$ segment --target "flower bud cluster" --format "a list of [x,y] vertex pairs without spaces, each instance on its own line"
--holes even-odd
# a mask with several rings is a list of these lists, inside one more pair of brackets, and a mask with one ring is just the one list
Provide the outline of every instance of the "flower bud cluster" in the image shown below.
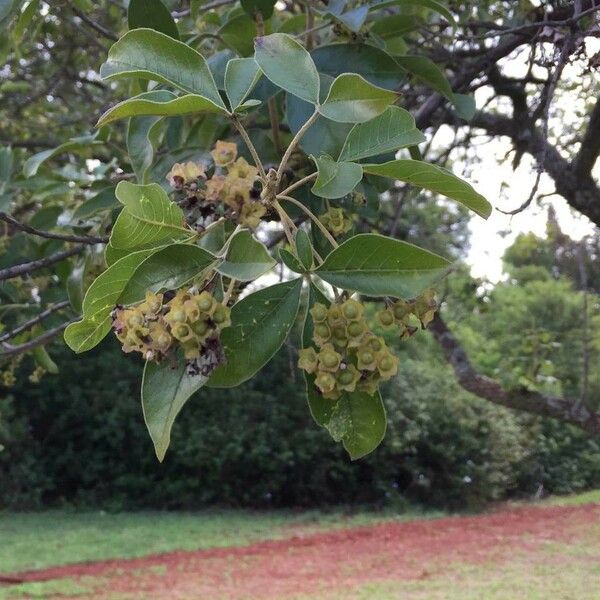
[[433,290],[428,290],[414,300],[408,301],[399,299],[392,305],[384,308],[377,312],[376,316],[378,322],[384,329],[399,328],[401,337],[410,337],[416,332],[418,328],[410,324],[415,316],[422,328],[426,328],[429,323],[433,320],[437,307]]
[[221,329],[230,325],[230,309],[216,300],[212,294],[207,291],[199,292],[194,288],[189,290],[179,289],[170,300],[166,301],[163,294],[147,293],[145,301],[138,305],[129,308],[117,307],[113,313],[113,329],[125,352],[140,352],[146,360],[160,361],[170,352],[180,346],[189,365],[202,359],[202,364],[206,363],[204,355],[208,349],[216,351],[221,347],[218,342]]
[[352,220],[344,214],[343,209],[330,207],[327,212],[319,216],[319,220],[334,237],[338,237],[348,232],[352,227]]
[[332,304],[329,308],[317,302],[310,311],[313,323],[313,340],[316,347],[308,347],[300,351],[298,367],[315,376],[315,385],[325,398],[336,400],[345,392],[364,391],[372,395],[377,391],[380,382],[388,380],[397,373],[398,359],[387,346],[383,338],[375,335],[369,328],[364,316],[364,306],[356,300],[349,299],[341,304]]
[[258,169],[250,164],[242,157],[238,158],[236,144],[218,140],[211,153],[215,168],[210,176],[206,173],[203,165],[192,162],[175,164],[167,175],[168,182],[176,191],[179,197],[177,201],[186,215],[187,223],[201,231],[219,218],[223,217],[252,228],[257,227],[267,208],[259,201],[260,193],[255,187]]

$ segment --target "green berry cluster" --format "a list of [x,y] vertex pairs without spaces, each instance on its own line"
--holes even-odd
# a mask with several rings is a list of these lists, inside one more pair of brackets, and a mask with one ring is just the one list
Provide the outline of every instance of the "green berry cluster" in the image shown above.
[[349,299],[341,304],[332,304],[329,308],[317,302],[310,311],[314,327],[313,332],[313,340],[316,347],[310,347],[300,350],[298,367],[315,376],[315,384],[325,398],[337,400],[343,392],[364,391],[372,395],[377,391],[380,382],[388,380],[397,373],[398,359],[387,346],[383,338],[376,336],[369,328],[364,316],[364,306],[356,300]]
[[210,292],[197,290],[193,288],[189,290],[179,289],[168,302],[163,294],[147,293],[145,301],[136,306],[128,308],[118,307],[113,313],[113,330],[123,345],[123,352],[139,352],[148,360],[160,361],[171,351],[177,347],[181,347],[185,358],[191,361],[200,359],[208,348],[214,348],[221,330],[230,325],[230,309],[216,300]]
[[325,213],[319,216],[319,220],[334,237],[338,237],[348,232],[352,227],[352,220],[346,216],[341,208],[334,208],[332,207]]
[[433,320],[437,307],[433,290],[428,290],[416,299],[409,301],[398,299],[393,304],[378,311],[376,315],[378,323],[385,329],[399,328],[401,337],[411,337],[418,329],[411,324],[415,317],[424,329]]

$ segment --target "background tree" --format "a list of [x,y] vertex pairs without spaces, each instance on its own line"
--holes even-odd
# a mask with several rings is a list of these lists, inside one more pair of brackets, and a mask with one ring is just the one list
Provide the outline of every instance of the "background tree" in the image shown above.
[[[120,125],[92,133],[93,124],[110,104],[144,90],[134,80],[128,87],[102,82],[97,74],[110,46],[126,29],[145,24],[187,41],[206,55],[219,87],[228,58],[251,55],[253,37],[274,30],[296,35],[311,51],[323,81],[347,68],[348,62],[372,84],[402,93],[402,105],[413,112],[418,128],[426,129],[428,141],[417,151],[413,141],[411,156],[445,164],[454,159],[477,160],[470,143],[479,135],[508,137],[514,145],[513,165],[518,165],[524,152],[532,155],[571,206],[598,224],[598,189],[592,170],[600,150],[598,131],[600,123],[594,76],[598,60],[588,46],[597,33],[597,6],[591,1],[549,3],[540,8],[527,3],[485,2],[474,7],[461,2],[376,2],[368,8],[348,3],[289,3],[270,16],[272,4],[216,2],[187,6],[158,4],[159,20],[130,4],[128,16],[120,3],[3,2],[0,19],[7,32],[3,47],[7,58],[1,91],[6,113],[0,136],[9,146],[2,151],[2,204],[12,215],[5,215],[6,232],[2,271],[6,332],[2,336],[6,383],[25,351],[33,351],[41,371],[56,369],[41,346],[62,333],[79,309],[83,291],[104,267],[101,245],[111,231],[115,208],[114,183],[133,177],[163,182],[174,162],[202,159],[217,139],[233,135],[216,116],[134,117],[127,131]],[[563,419],[597,434],[600,423],[593,401],[555,395],[520,379],[506,388],[474,371],[456,338],[439,317],[431,327],[464,387],[493,402]],[[286,144],[307,117],[305,104],[293,96],[273,95],[262,83],[255,93],[266,101],[248,114],[248,131],[265,164],[277,165]],[[390,235],[414,240],[416,218],[402,231],[410,186],[398,187],[382,198],[379,212],[377,198],[390,184],[366,180],[360,193],[366,203],[362,208],[340,205],[357,215],[357,228],[373,226]],[[321,120],[306,136],[301,144],[305,154],[335,153],[350,127]],[[581,109],[562,115],[555,98],[576,93]],[[455,128],[455,141],[441,152],[435,136],[444,124]],[[484,89],[489,98],[483,110],[475,111],[471,94]],[[308,163],[303,154],[292,155],[293,173],[304,173]],[[27,159],[18,175],[25,149],[50,148]],[[536,198],[539,178],[519,209],[524,209]],[[568,66],[579,74],[577,81],[562,78]],[[509,71],[514,64],[526,66],[518,77]],[[443,236],[426,246],[437,250]],[[42,90],[33,84],[41,80],[49,84]],[[64,288],[69,288],[69,307],[65,301]],[[553,127],[554,117],[560,117],[560,127]]]

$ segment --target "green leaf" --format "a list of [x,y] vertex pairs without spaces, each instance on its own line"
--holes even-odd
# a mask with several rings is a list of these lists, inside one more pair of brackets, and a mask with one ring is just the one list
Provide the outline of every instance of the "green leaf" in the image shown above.
[[160,363],[150,362],[146,363],[142,380],[141,395],[143,413],[145,422],[154,445],[157,458],[162,462],[170,443],[171,430],[175,419],[188,399],[206,383],[207,377],[200,375],[189,375],[186,370],[186,362],[179,352],[174,367],[171,360],[166,360]]
[[265,365],[279,349],[288,335],[295,321],[299,306],[303,279],[299,278],[294,280],[277,284],[250,294],[234,305],[231,312],[232,325],[222,331],[221,340],[224,347],[227,362],[216,369],[209,379],[209,385],[215,387],[234,387],[249,379]]
[[285,248],[279,248],[279,255],[281,259],[285,266],[293,272],[301,274],[305,273],[307,270],[302,264],[297,257]]
[[277,0],[241,0],[241,5],[244,10],[253,20],[257,14],[261,14],[263,19],[266,20],[272,16]]
[[0,194],[4,193],[8,186],[11,180],[14,161],[14,152],[10,146],[2,147],[0,145]]
[[344,393],[336,403],[332,411],[331,416],[327,424],[327,428],[332,436],[337,441],[341,441],[353,461],[365,456],[377,448],[385,436],[386,426],[386,415],[384,406],[379,392],[373,395],[361,392]]
[[8,23],[13,15],[22,4],[23,0],[0,0],[0,30],[4,28]]
[[401,148],[416,145],[425,141],[425,137],[416,127],[414,118],[407,110],[394,106],[390,106],[379,116],[369,121],[354,126],[347,137],[339,157],[340,161],[351,161],[395,151]]
[[353,191],[361,180],[363,175],[362,167],[359,164],[351,162],[336,162],[330,156],[324,155],[318,158],[310,157],[316,164],[318,171],[318,176],[312,188],[311,192],[317,196],[329,199],[334,199],[343,197]]
[[349,71],[359,74],[372,84],[395,91],[405,77],[405,73],[390,55],[379,48],[368,44],[344,43],[336,43],[318,47],[312,51],[311,55],[320,74],[334,78]]
[[118,184],[115,195],[124,206],[115,223],[111,232],[110,245],[116,249],[130,249],[159,244],[180,240],[191,235],[192,231],[184,227],[184,215],[178,205],[170,201],[165,191],[158,184],[138,185],[123,181]]
[[64,333],[64,338],[67,345],[76,353],[81,353],[92,349],[104,339],[111,329],[112,323],[111,316],[107,316],[101,319],[88,320],[84,319],[71,324],[66,329]]
[[308,233],[300,227],[296,234],[295,241],[298,257],[307,271],[313,268],[313,251],[311,242]]
[[[352,32],[358,33],[364,24],[369,11],[369,6],[361,6],[346,12],[341,12],[345,5],[338,5],[332,10],[320,12],[324,18],[330,19],[342,25]],[[334,3],[330,3],[330,8]]]
[[128,8],[128,26],[130,30],[141,28],[148,28],[160,32],[177,40],[180,39],[177,26],[169,10],[161,0],[130,0]]
[[73,309],[79,313],[82,311],[82,305],[85,291],[84,286],[84,280],[87,268],[89,258],[86,256],[75,263],[67,279],[66,285],[68,298]]
[[166,290],[178,289],[196,277],[202,276],[215,265],[216,261],[214,256],[205,250],[197,246],[186,244],[174,244],[160,249],[149,255],[134,271],[119,298],[119,304],[130,304],[138,302],[144,299],[146,291],[155,292]]
[[445,169],[425,162],[408,159],[404,160],[400,159],[380,164],[374,164],[362,165],[365,173],[387,177],[405,182],[443,195],[459,202],[479,215],[487,219],[491,213],[492,208],[490,204],[483,196],[476,192],[472,186]]
[[95,195],[85,201],[75,209],[72,220],[76,222],[79,221],[84,220],[98,213],[99,212],[111,209],[117,206],[118,202],[115,195],[115,187],[106,187]]
[[[52,359],[47,351],[46,347],[42,346],[38,346],[32,350],[32,355],[37,365],[41,367],[46,371],[51,374],[58,374],[59,370],[57,365]],[[38,334],[42,332],[41,330],[34,333]]]
[[448,8],[442,3],[437,0],[377,0],[371,3],[370,8],[372,10],[376,10],[396,5],[411,5],[420,6],[431,9],[442,16],[455,28],[456,23],[455,18]]
[[40,0],[31,0],[29,3],[21,13],[13,29],[13,39],[15,44],[19,43],[25,32],[31,25],[33,19],[39,10]]
[[[116,305],[120,303],[124,291],[129,281],[140,264],[156,250],[143,250],[130,254],[119,260],[96,278],[86,292],[82,305],[84,319],[99,321],[109,315]],[[143,299],[143,295],[138,299]]]
[[256,35],[256,23],[246,15],[233,13],[231,18],[218,30],[218,34],[230,48],[243,57],[248,57],[252,55],[254,46],[254,39]]
[[391,104],[397,100],[398,95],[394,92],[373,85],[359,75],[352,73],[346,73],[337,77],[330,88],[329,93],[325,101],[319,108],[320,113],[324,116],[335,121],[349,123],[359,123],[371,120],[383,112]]
[[386,15],[385,18],[376,19],[370,29],[371,33],[376,35],[387,41],[389,38],[393,38],[414,31],[423,25],[423,19],[417,15],[407,14],[397,14],[395,15]]
[[315,65],[310,55],[303,46],[287,34],[277,33],[255,39],[255,59],[263,73],[271,82],[292,94],[315,105],[319,103],[319,95],[320,85],[319,76]]
[[254,238],[250,232],[245,230],[238,232],[231,240],[227,252],[226,259],[217,267],[217,271],[223,275],[241,281],[252,281],[272,269],[276,262],[271,256],[265,246]]
[[[143,116],[141,117],[132,117],[129,122],[126,141],[128,154],[138,183],[143,184],[147,183],[147,174],[152,163],[162,129],[162,117],[150,116]],[[157,90],[144,94],[145,99],[165,102],[173,98],[173,94],[165,90]]]
[[332,285],[372,296],[389,296],[401,298],[409,298],[416,297],[447,273],[450,262],[442,257],[408,243],[375,234],[359,234],[351,238],[332,251],[315,271],[318,276]]
[[254,88],[261,76],[261,72],[256,62],[253,58],[236,58],[229,61],[226,68],[225,75],[225,89],[231,105],[231,110],[234,112],[240,107]]
[[454,95],[450,83],[440,68],[432,61],[428,58],[423,56],[398,56],[394,58],[400,66],[421,81],[453,102]]
[[[308,154],[328,154],[332,156],[338,155],[353,124],[335,122],[320,115],[304,135],[300,143],[303,150]],[[286,115],[291,132],[295,135],[314,112],[314,106],[302,100],[291,95],[287,95],[286,102]]]
[[55,148],[42,151],[33,155],[24,163],[23,170],[25,177],[31,177],[36,175],[41,165],[48,160],[58,155],[70,152],[81,152],[86,151],[91,147],[95,145],[99,145],[103,142],[97,141],[98,131],[94,134],[73,138]]
[[149,100],[147,94],[143,93],[130,99],[121,102],[104,113],[100,118],[96,126],[99,127],[120,119],[137,116],[176,116],[189,114],[212,113],[229,114],[221,103],[216,104],[211,100],[198,94],[187,94],[183,96],[177,97],[172,94],[172,99],[165,101]]
[[107,61],[101,67],[100,74],[105,79],[111,80],[125,78],[135,78],[148,79],[171,85],[185,92],[201,96],[211,101],[218,106],[225,108],[219,94],[212,75],[203,56],[191,47],[164,34],[150,29],[137,29],[128,32],[110,48]]
[[474,96],[470,95],[458,94],[455,93],[453,96],[453,103],[455,107],[457,113],[459,117],[467,121],[471,121],[476,112],[476,104]]

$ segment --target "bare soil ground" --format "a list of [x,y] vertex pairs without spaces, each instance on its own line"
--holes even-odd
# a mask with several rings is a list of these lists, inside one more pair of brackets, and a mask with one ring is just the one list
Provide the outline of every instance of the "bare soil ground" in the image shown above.
[[[298,598],[389,598],[418,596],[396,596],[392,591],[364,596],[357,593],[369,585],[389,585],[395,582],[413,582],[452,576],[461,568],[491,565],[497,570],[516,562],[549,565],[559,571],[568,569],[571,561],[581,567],[589,563],[589,581],[582,582],[585,596],[578,592],[578,600],[600,598],[600,505],[555,507],[519,507],[481,516],[455,517],[399,523],[395,522],[315,534],[296,533],[287,539],[261,542],[246,546],[189,552],[175,552],[136,559],[111,560],[86,564],[76,564],[10,575],[22,582],[72,581],[75,585],[70,591],[49,592],[44,598],[140,599],[275,600]],[[585,540],[587,552],[577,552],[579,540]],[[548,554],[545,550],[558,547],[561,551]]]

